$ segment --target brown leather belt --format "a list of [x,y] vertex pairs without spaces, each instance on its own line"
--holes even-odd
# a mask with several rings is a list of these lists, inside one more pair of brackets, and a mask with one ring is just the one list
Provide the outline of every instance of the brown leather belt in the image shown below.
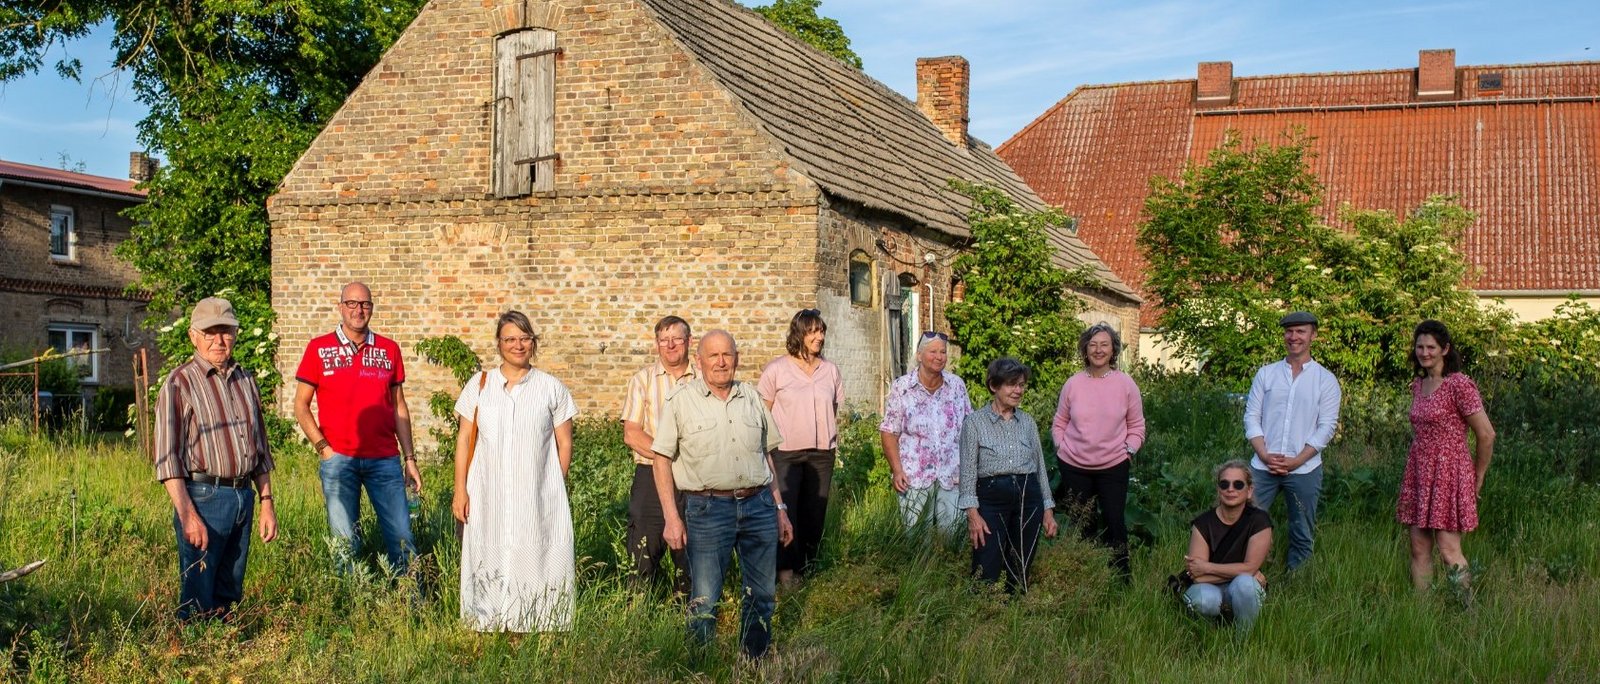
[[763,486],[756,486],[747,488],[730,490],[712,489],[693,491],[686,491],[685,494],[690,495],[742,499],[754,496],[767,487]]
[[248,477],[224,478],[215,477],[205,473],[190,473],[188,480],[198,483],[237,489],[246,489],[251,488],[252,479]]

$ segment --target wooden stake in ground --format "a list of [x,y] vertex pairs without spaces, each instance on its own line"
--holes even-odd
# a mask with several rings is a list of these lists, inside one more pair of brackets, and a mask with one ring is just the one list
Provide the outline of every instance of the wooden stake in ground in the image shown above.
[[0,573],[0,583],[5,583],[27,575],[37,570],[45,564],[46,560],[38,560],[15,569]]

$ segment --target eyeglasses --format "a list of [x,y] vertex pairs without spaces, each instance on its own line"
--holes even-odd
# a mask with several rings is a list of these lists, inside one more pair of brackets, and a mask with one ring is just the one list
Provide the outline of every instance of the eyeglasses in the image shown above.
[[524,345],[528,345],[536,342],[536,338],[532,336],[525,336],[502,337],[498,338],[500,343],[503,344],[518,343]]
[[938,339],[948,343],[949,338],[945,333],[934,331],[927,331],[921,334],[921,339],[925,340],[934,339]]
[[675,347],[685,344],[688,338],[686,337],[667,337],[665,338],[658,338],[656,341],[658,345],[668,347]]
[[358,309],[373,310],[373,302],[370,300],[345,300],[340,303],[346,308],[354,310]]
[[1239,491],[1245,490],[1248,485],[1244,480],[1220,480],[1216,482],[1218,490],[1227,491],[1231,485],[1232,489]]
[[198,331],[204,340],[234,340],[237,336],[237,330],[229,330],[217,332],[203,331]]

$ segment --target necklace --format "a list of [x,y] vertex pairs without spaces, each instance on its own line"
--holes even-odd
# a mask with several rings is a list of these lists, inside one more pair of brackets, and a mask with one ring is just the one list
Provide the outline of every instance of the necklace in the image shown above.
[[1086,374],[1095,379],[1102,379],[1108,376],[1115,369],[1108,367],[1102,373],[1096,374],[1092,369],[1085,369]]

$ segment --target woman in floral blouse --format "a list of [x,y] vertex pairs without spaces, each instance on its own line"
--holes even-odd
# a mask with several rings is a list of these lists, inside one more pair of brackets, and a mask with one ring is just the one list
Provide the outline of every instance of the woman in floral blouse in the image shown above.
[[920,337],[915,354],[916,368],[892,383],[880,429],[884,453],[892,471],[894,488],[900,497],[900,508],[907,527],[911,528],[924,519],[946,532],[953,532],[962,515],[957,505],[958,470],[960,457],[958,441],[963,420],[973,409],[963,381],[945,369],[948,359],[948,336],[931,330]]

